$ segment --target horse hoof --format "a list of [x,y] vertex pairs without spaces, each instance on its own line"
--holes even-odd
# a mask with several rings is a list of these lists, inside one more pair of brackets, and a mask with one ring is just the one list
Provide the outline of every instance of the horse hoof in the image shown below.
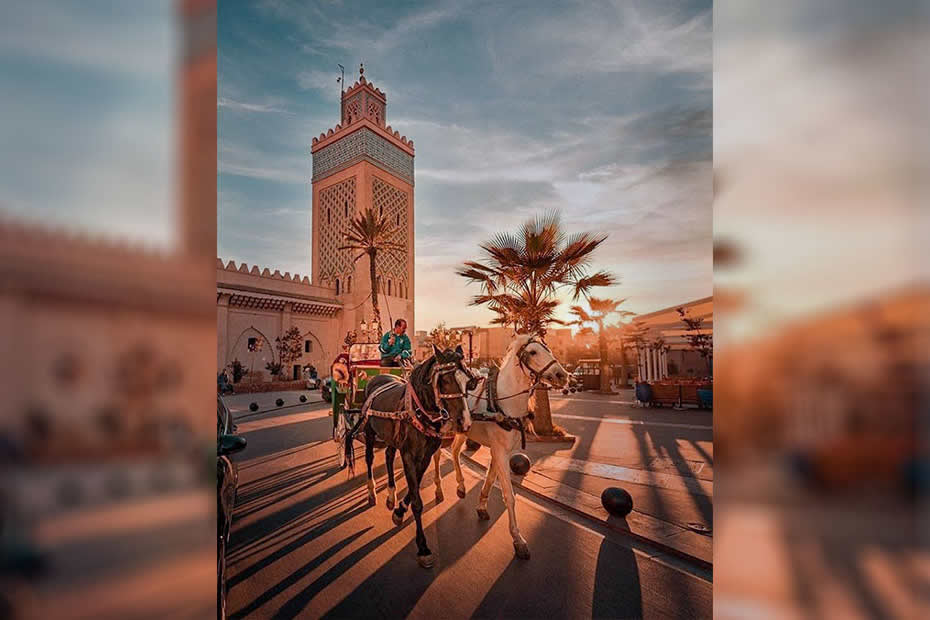
[[402,525],[404,519],[404,515],[398,515],[397,512],[392,512],[392,519],[395,525],[398,526]]
[[386,500],[386,505],[387,509],[392,510],[394,509],[395,505],[395,503],[394,498],[390,497],[389,496]]
[[518,543],[514,542],[515,553],[518,558],[526,560],[530,558],[530,552],[527,543]]
[[477,513],[480,520],[489,520],[490,518],[488,511],[484,509],[477,509]]
[[376,496],[369,496],[368,499],[368,503],[370,507],[374,507],[377,503]]
[[464,489],[457,489],[457,491],[456,492],[458,497],[463,499],[466,497],[466,493]]
[[432,554],[428,554],[430,555],[417,556],[417,561],[419,565],[423,568],[427,569],[432,568],[434,564],[434,560]]
[[436,503],[442,503],[444,500],[444,495],[441,493],[436,493],[435,497],[436,501]]

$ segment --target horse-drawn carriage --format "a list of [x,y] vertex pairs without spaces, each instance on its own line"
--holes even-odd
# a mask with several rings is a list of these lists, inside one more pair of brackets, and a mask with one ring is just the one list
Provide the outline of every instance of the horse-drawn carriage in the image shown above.
[[381,357],[378,342],[354,343],[349,346],[347,351],[340,354],[334,362],[331,369],[331,394],[333,425],[333,437],[340,446],[345,433],[358,420],[365,397],[365,389],[372,378],[381,374],[392,374],[405,379],[409,374],[409,367],[386,367],[381,365]]

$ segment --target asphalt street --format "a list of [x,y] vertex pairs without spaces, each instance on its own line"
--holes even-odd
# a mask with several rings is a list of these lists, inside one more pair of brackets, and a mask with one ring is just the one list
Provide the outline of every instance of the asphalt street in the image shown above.
[[[474,513],[481,479],[466,467],[467,497],[457,498],[450,460],[442,460],[445,501],[437,504],[428,472],[423,487],[425,532],[436,562],[432,569],[421,569],[415,561],[414,524],[410,512],[401,527],[395,527],[384,504],[386,481],[383,451],[375,452],[378,506],[368,507],[362,460],[355,478],[338,468],[327,407],[319,402],[264,411],[273,404],[272,395],[241,396],[229,401],[248,446],[239,456],[240,488],[229,553],[229,609],[234,617],[356,617],[637,618],[691,618],[712,616],[712,584],[703,576],[612,531],[597,527],[539,500],[518,496],[517,517],[533,556],[528,561],[515,558],[500,491],[491,490],[490,521],[480,521]],[[564,413],[601,420],[556,419],[570,431],[576,424],[596,426],[586,449],[589,456],[616,454],[609,444],[636,449],[636,425],[606,421],[617,414],[610,403],[577,403]],[[633,463],[633,453],[607,463],[620,465]],[[247,409],[249,400],[258,400],[263,409],[255,414]],[[654,432],[695,431],[673,427],[655,427]],[[398,463],[398,496],[406,490]],[[681,453],[699,461],[700,449]],[[649,436],[655,445],[667,445],[657,436]],[[681,419],[662,412],[661,421]],[[621,433],[634,434],[619,443]],[[563,405],[553,403],[554,413]]]

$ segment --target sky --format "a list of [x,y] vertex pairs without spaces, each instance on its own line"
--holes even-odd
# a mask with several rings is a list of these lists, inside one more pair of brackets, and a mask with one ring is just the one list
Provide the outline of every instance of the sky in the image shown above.
[[514,230],[528,217],[558,208],[567,232],[605,232],[609,238],[593,256],[592,267],[617,274],[621,284],[598,291],[599,296],[626,297],[628,310],[643,313],[712,294],[712,15],[710,2],[489,2],[385,3],[260,1],[220,4],[218,16],[218,256],[293,273],[310,274],[310,140],[339,122],[338,62],[346,67],[348,83],[356,81],[359,63],[364,61],[366,77],[387,94],[387,123],[415,141],[416,326],[487,324],[490,312],[467,304],[477,288],[453,273],[462,261],[477,258],[479,244],[501,230]]

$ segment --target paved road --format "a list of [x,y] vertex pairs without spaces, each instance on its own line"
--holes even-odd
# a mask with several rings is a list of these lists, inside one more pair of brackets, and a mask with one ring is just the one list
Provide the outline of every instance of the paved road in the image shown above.
[[449,461],[443,461],[445,502],[436,504],[428,473],[424,487],[424,528],[437,565],[426,571],[415,563],[414,525],[411,514],[400,528],[394,526],[383,503],[386,478],[382,451],[376,453],[376,473],[379,491],[379,506],[368,507],[362,463],[353,479],[337,467],[334,444],[330,441],[330,421],[322,403],[252,414],[238,401],[230,402],[238,416],[239,430],[250,443],[240,457],[240,492],[229,557],[229,605],[234,617],[443,617],[562,618],[711,617],[711,584],[668,559],[642,548],[634,548],[626,538],[550,507],[520,496],[516,505],[519,522],[533,554],[529,562],[515,559],[500,493],[492,490],[489,521],[478,521],[475,512],[480,478],[466,471],[467,498],[457,500]]

